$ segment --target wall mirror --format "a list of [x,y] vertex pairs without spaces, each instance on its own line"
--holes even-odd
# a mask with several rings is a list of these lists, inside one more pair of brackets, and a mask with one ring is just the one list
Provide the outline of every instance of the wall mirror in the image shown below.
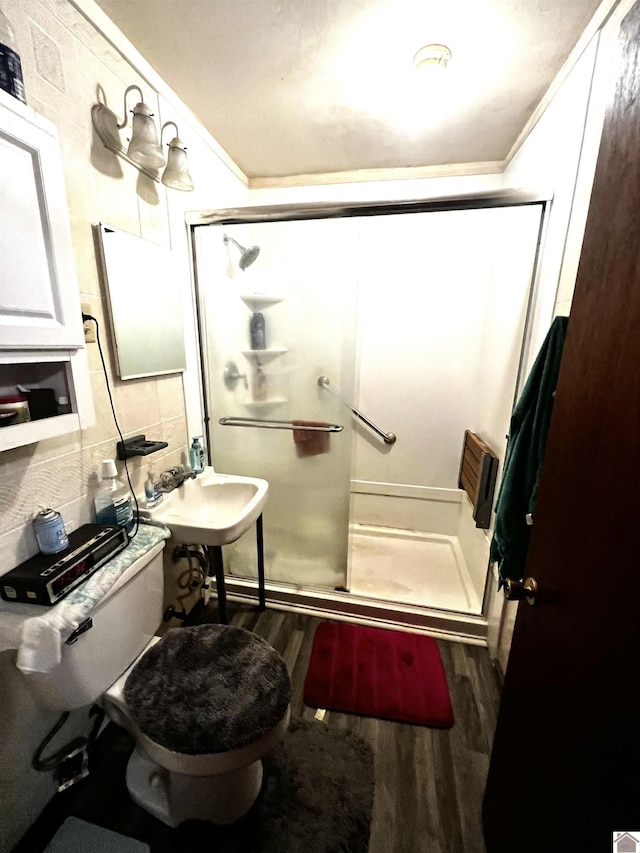
[[158,245],[101,222],[97,227],[99,248],[103,273],[107,291],[111,325],[119,377],[124,380],[184,371],[186,367],[179,273],[176,258],[172,252]]

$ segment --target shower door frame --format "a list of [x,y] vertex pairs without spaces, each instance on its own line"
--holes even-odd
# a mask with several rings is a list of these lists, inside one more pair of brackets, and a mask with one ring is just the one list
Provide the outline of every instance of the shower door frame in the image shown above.
[[[532,191],[502,189],[493,191],[425,199],[374,202],[304,203],[247,206],[191,213],[186,217],[193,266],[194,300],[198,338],[197,346],[200,365],[200,389],[205,435],[210,436],[211,406],[203,347],[203,319],[201,313],[201,292],[197,266],[196,229],[202,227],[372,216],[515,207],[539,205],[541,209],[539,233],[528,291],[523,334],[513,398],[514,405],[525,381],[525,368],[530,361],[532,338],[532,321],[540,289],[541,258],[549,219],[550,196]],[[351,593],[310,588],[304,589],[294,588],[280,582],[267,580],[267,591],[270,599],[282,609],[293,609],[311,614],[358,620],[367,624],[406,627],[424,631],[444,639],[456,639],[485,645],[487,635],[487,617],[491,572],[488,565],[481,615],[476,615],[428,607],[401,605],[392,606],[386,602],[355,596]],[[253,600],[255,581],[229,577],[227,582],[227,593],[240,600]],[[211,449],[207,440],[207,453],[211,464]]]

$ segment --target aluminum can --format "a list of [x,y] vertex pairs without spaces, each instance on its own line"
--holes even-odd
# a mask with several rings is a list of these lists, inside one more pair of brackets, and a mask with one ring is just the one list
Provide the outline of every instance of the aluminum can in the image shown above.
[[69,542],[62,517],[60,513],[50,508],[43,508],[33,519],[32,524],[35,536],[39,549],[42,554],[54,554],[63,550],[69,546]]

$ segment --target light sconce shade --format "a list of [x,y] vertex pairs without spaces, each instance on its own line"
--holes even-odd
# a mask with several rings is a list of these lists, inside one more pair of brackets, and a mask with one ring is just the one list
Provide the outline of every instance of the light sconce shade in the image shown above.
[[447,69],[452,54],[450,49],[446,45],[433,43],[427,45],[419,49],[414,57],[414,63],[417,69],[421,71],[437,71],[441,72]]
[[161,133],[161,139],[165,128],[169,125],[175,126],[176,135],[168,144],[169,150],[168,154],[167,165],[162,176],[162,183],[169,187],[184,191],[193,191],[194,187],[193,182],[188,166],[186,148],[184,144],[178,135],[178,130],[177,125],[173,122],[167,122],[163,127]]
[[[118,123],[117,116],[103,103],[95,104],[92,108],[92,122],[97,135],[107,149],[126,161],[153,181],[162,183],[168,187],[185,191],[193,191],[194,185],[187,165],[186,148],[179,136],[177,125],[171,121],[164,124],[161,131],[159,144],[157,131],[151,110],[143,101],[143,96],[139,86],[133,85],[126,89],[124,95],[124,120]],[[126,99],[130,90],[137,90],[140,96],[140,100],[133,109],[132,132],[128,148],[123,147],[119,132],[127,125]],[[175,128],[175,136],[169,144],[168,158],[165,160],[162,147],[162,133],[169,124]],[[159,172],[166,162],[166,168],[161,178]]]
[[156,126],[152,118],[153,114],[147,105],[141,102],[133,108],[132,133],[127,152],[128,156],[136,163],[151,169],[158,169],[165,165],[165,160],[157,135]]

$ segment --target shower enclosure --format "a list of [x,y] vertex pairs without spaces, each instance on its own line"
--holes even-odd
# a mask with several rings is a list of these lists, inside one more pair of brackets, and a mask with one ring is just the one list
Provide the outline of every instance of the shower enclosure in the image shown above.
[[[263,477],[271,484],[264,516],[266,583],[291,590],[315,590],[316,598],[374,598],[396,609],[434,608],[480,615],[488,567],[488,538],[473,525],[466,495],[458,488],[458,470],[465,429],[478,433],[501,458],[520,370],[544,204],[501,205],[436,211],[416,207],[332,209],[329,218],[303,209],[251,209],[220,214],[214,224],[195,228],[194,244],[208,439],[216,470]],[[226,571],[239,579],[256,574],[253,536],[246,536],[225,549]],[[239,268],[245,245],[260,250],[250,266]],[[369,424],[354,416],[352,406],[364,414]],[[257,323],[265,338],[253,335]]]

